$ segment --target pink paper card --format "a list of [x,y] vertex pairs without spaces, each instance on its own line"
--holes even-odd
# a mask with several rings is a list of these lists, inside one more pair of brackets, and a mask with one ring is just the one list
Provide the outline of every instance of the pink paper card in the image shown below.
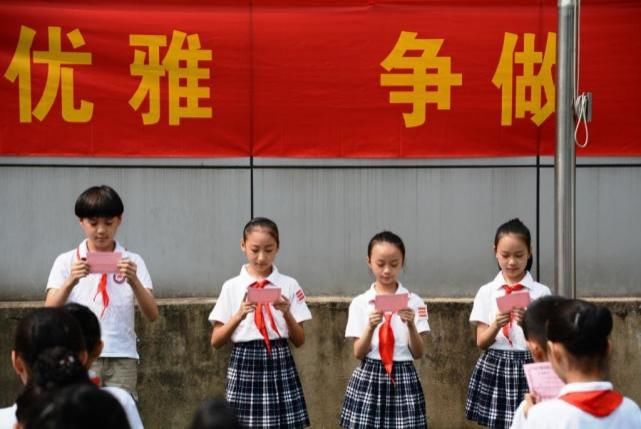
[[409,295],[406,293],[402,294],[386,295],[376,295],[375,298],[374,303],[376,311],[389,312],[395,312],[402,309],[407,308]]
[[502,313],[506,313],[516,307],[521,308],[525,308],[530,304],[531,300],[529,292],[513,292],[511,294],[499,297],[496,299],[499,311]]
[[114,273],[118,271],[117,265],[123,255],[119,252],[87,252],[86,262],[89,264],[90,273]]
[[247,298],[249,302],[261,304],[272,303],[278,300],[281,296],[281,288],[254,288],[250,287],[247,291]]
[[524,364],[523,366],[530,392],[535,394],[542,400],[546,400],[556,398],[564,384],[563,382],[554,371],[550,363],[548,362],[541,362],[539,363]]

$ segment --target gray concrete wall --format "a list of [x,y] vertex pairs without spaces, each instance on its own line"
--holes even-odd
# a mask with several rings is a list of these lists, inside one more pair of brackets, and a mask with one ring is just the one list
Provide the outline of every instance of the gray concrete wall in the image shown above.
[[[0,241],[3,251],[0,260],[0,300],[41,299],[52,262],[58,253],[72,248],[83,238],[73,213],[74,198],[89,185],[105,183],[115,186],[125,201],[125,217],[117,238],[129,248],[144,256],[155,284],[157,297],[216,297],[224,280],[236,275],[243,260],[239,248],[241,228],[253,213],[271,217],[281,226],[282,246],[277,262],[282,271],[296,277],[309,295],[355,295],[371,280],[364,262],[368,238],[385,227],[399,233],[406,241],[408,261],[401,280],[425,297],[471,297],[497,270],[491,249],[494,231],[501,222],[518,215],[532,230],[536,255],[534,270],[541,282],[552,285],[554,268],[554,190],[552,160],[544,159],[539,170],[534,157],[499,159],[427,160],[341,160],[255,159],[251,169],[248,159],[132,159],[0,158]],[[592,296],[641,296],[641,226],[641,158],[620,159],[580,159],[577,176],[577,279],[581,294]],[[537,170],[540,174],[537,206]]]
[[[198,404],[206,397],[223,395],[229,347],[216,351],[209,346],[210,327],[206,318],[213,305],[213,299],[193,300],[162,300],[160,308],[160,319],[153,323],[146,323],[137,318],[141,358],[139,370],[140,407],[144,422],[149,429],[185,428]],[[427,300],[432,331],[428,336],[425,357],[416,362],[426,397],[429,424],[432,429],[462,429],[479,427],[464,421],[464,406],[467,382],[480,351],[475,347],[468,319],[472,307],[470,300]],[[335,428],[347,381],[358,362],[352,357],[351,344],[343,338],[349,299],[331,298],[312,298],[309,303],[314,318],[305,324],[306,344],[294,352],[314,428]],[[614,314],[613,350],[611,373],[615,386],[638,403],[641,399],[641,301],[637,299],[601,300]],[[20,387],[10,365],[11,337],[18,319],[33,307],[35,303],[0,303],[0,400],[0,406],[11,405]]]

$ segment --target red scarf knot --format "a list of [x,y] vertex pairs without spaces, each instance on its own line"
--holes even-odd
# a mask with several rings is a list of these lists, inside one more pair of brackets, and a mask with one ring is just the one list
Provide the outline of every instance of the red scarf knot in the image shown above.
[[[509,295],[514,292],[521,290],[525,288],[522,284],[516,284],[512,286],[506,284],[502,286],[505,291],[505,295]],[[510,313],[510,318],[508,323],[502,327],[502,331],[504,335],[508,340],[509,343],[512,347],[512,341],[510,337],[510,332],[512,324],[512,316]]]

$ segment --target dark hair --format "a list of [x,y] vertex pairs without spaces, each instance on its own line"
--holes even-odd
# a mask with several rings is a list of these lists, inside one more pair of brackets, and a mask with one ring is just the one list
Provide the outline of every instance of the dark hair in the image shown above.
[[266,229],[267,231],[274,239],[276,242],[278,248],[279,246],[279,232],[276,223],[269,219],[264,217],[255,217],[248,222],[245,226],[243,230],[243,242],[246,241],[247,237],[253,230],[261,228]]
[[373,236],[369,242],[367,250],[368,258],[371,258],[372,247],[376,244],[381,243],[389,243],[395,246],[400,250],[402,257],[402,264],[405,265],[405,248],[404,244],[402,240],[399,236],[392,232],[388,231],[382,231]]
[[25,425],[25,429],[83,429],[87,428],[98,429],[131,429],[123,408],[114,396],[106,391],[102,390],[91,384],[84,383],[65,387],[52,395],[49,401],[42,401],[39,406],[34,418]]
[[500,239],[506,235],[511,234],[515,235],[521,238],[525,244],[530,254],[525,270],[530,271],[533,264],[533,259],[531,245],[531,233],[525,224],[518,218],[514,218],[499,226],[496,232],[494,242],[495,249],[498,245]]
[[235,429],[241,427],[236,416],[225,400],[219,399],[209,399],[202,403],[195,415],[191,425],[189,429]]
[[120,197],[114,189],[106,185],[101,185],[88,188],[77,198],[75,205],[75,213],[78,218],[87,218],[102,217],[109,218],[121,216],[124,211],[124,206]]
[[94,352],[101,340],[101,331],[99,321],[95,314],[86,306],[76,303],[68,303],[63,306],[63,309],[69,313],[78,323],[82,331],[88,353]]
[[568,299],[557,295],[549,295],[537,299],[528,305],[523,318],[521,325],[524,335],[526,339],[535,342],[545,349],[547,342],[546,328],[549,317],[557,311],[559,305]]
[[613,327],[613,321],[611,313],[606,307],[594,304],[581,300],[568,300],[558,305],[557,311],[550,315],[546,332],[549,341],[562,344],[569,353],[576,359],[580,361],[595,361],[603,368],[608,352],[608,339]]
[[52,395],[59,389],[69,385],[80,383],[91,383],[87,371],[78,358],[72,351],[63,347],[52,347],[41,352],[33,365],[31,372],[31,378],[16,400],[16,417],[23,425],[34,418],[41,402],[49,401]]
[[22,359],[30,370],[33,366],[41,352],[47,349],[58,346],[67,348],[77,356],[86,349],[81,329],[78,323],[71,315],[61,308],[46,307],[37,309],[22,318],[16,329],[14,344],[14,350]]

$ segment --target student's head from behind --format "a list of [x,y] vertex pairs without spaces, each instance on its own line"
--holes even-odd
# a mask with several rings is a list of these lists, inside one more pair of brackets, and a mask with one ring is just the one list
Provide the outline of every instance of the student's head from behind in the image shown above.
[[405,263],[405,246],[401,238],[392,232],[388,231],[383,231],[373,236],[369,242],[367,252],[368,252],[367,263],[375,278],[378,283],[383,286],[396,286],[397,278]]
[[494,251],[499,266],[506,281],[512,283],[518,283],[531,268],[533,262],[531,246],[531,235],[527,226],[517,218],[515,218],[501,225],[496,232],[494,242]]
[[114,396],[106,391],[100,389],[90,383],[83,383],[68,386],[58,391],[47,401],[42,401],[34,412],[29,422],[25,425],[25,429],[129,429],[130,426],[123,408]]
[[86,237],[89,241],[90,250],[105,251],[113,250],[114,240],[118,228],[122,220],[122,215],[124,211],[124,207],[121,199],[114,189],[105,185],[92,187],[84,191],[77,199],[75,205],[75,213],[79,220],[80,224]]
[[241,242],[241,249],[248,261],[248,270],[251,275],[258,277],[267,277],[272,271],[272,266],[279,248],[279,232],[276,223],[269,219],[262,217],[256,217],[251,220],[245,225]]
[[236,429],[241,427],[236,417],[231,409],[225,401],[221,399],[209,399],[202,403],[195,415],[191,425],[189,429]]
[[103,343],[101,339],[101,331],[99,321],[96,315],[86,306],[76,303],[67,303],[62,308],[70,314],[78,323],[81,329],[87,349],[88,357],[86,364],[87,367],[90,367],[94,360],[100,356],[103,348]]
[[12,361],[14,368],[24,384],[30,379],[32,368],[41,353],[45,350],[59,346],[71,350],[83,363],[87,358],[86,347],[81,329],[76,320],[62,308],[39,308],[28,314],[20,320],[16,329],[12,354]]
[[555,295],[548,295],[535,300],[528,306],[523,318],[521,325],[528,347],[531,352],[533,357],[536,362],[548,361],[547,350],[547,340],[546,329],[548,321],[551,315],[558,310],[559,305],[568,299]]
[[606,307],[580,300],[568,300],[559,304],[557,309],[549,318],[546,331],[548,342],[549,359],[560,378],[567,382],[567,373],[578,373],[598,379],[606,376],[608,358],[610,350],[610,342],[609,337],[613,327],[613,321],[611,313]]
[[63,347],[54,347],[42,351],[31,368],[31,379],[16,400],[17,407],[16,414],[18,420],[23,425],[34,417],[34,413],[40,402],[50,400],[52,395],[58,390],[69,385],[81,383],[91,384],[86,368],[73,352]]

